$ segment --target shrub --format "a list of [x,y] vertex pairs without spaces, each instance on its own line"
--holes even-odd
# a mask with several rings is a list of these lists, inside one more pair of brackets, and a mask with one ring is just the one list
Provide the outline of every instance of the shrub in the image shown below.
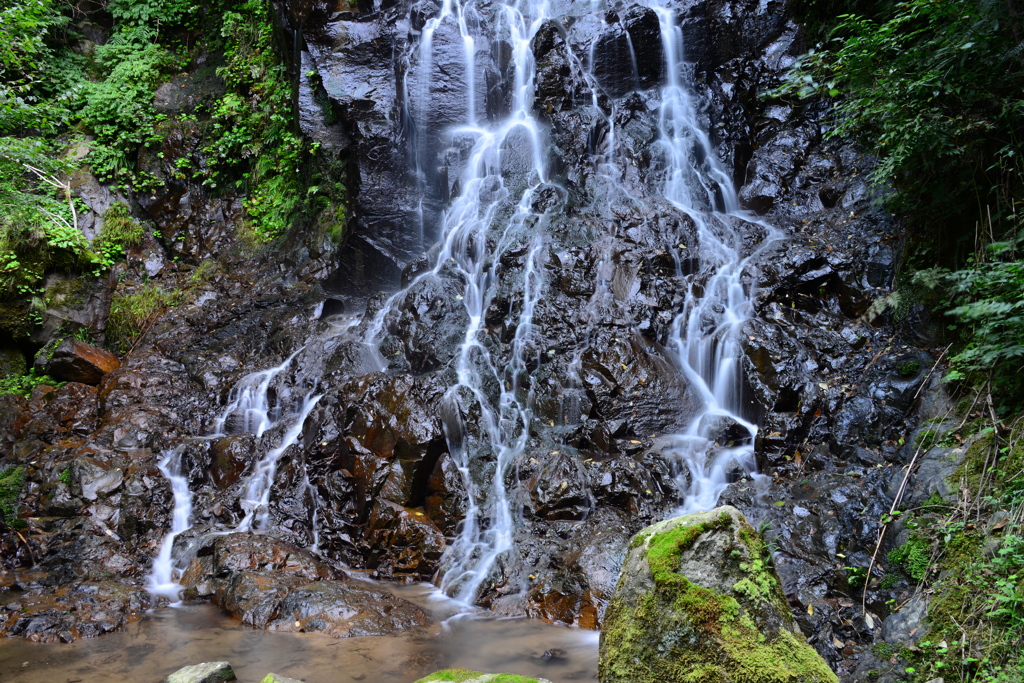
[[168,291],[153,283],[148,283],[132,294],[116,295],[112,298],[107,329],[108,346],[121,354],[127,353],[138,340],[150,319],[159,311],[166,307],[176,305],[180,297],[178,292]]
[[24,469],[19,466],[9,466],[0,473],[0,521],[10,528],[18,529],[23,527],[24,523],[17,516],[17,500],[24,484]]

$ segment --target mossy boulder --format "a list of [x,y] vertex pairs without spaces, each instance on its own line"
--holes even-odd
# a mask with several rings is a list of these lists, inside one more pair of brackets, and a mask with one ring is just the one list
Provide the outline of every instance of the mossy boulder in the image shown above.
[[735,508],[724,506],[708,512],[686,515],[648,527],[633,538],[602,629],[598,677],[604,683],[837,683],[837,677],[803,637],[790,612],[777,575],[770,563],[770,554],[762,538]]
[[551,683],[546,679],[541,678],[537,679],[508,673],[497,674],[485,673],[465,669],[457,668],[440,670],[416,681],[416,683]]

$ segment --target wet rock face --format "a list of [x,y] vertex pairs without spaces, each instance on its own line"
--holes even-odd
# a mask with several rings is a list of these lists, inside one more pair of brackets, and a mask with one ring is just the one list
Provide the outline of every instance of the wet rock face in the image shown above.
[[211,597],[227,611],[252,627],[293,632],[319,632],[336,637],[389,634],[430,624],[429,617],[413,605],[390,594],[353,581],[312,553],[265,536],[246,533],[237,533],[224,536],[187,536],[182,543],[184,556],[192,558],[181,580],[187,598]]
[[[235,251],[240,198],[207,195],[197,183],[174,178],[174,159],[191,158],[201,168],[199,129],[182,124],[167,132],[165,149],[145,152],[141,164],[166,184],[136,201],[158,224],[173,254],[185,260],[217,256],[223,269],[159,319],[131,354],[93,384],[38,389],[29,400],[0,396],[0,466],[23,465],[27,482],[17,502],[32,532],[3,542],[6,567],[37,565],[45,572],[35,583],[11,584],[2,595],[39,604],[18,616],[51,614],[36,627],[5,625],[21,634],[98,633],[103,619],[62,614],[61,590],[110,581],[139,591],[170,522],[174,494],[156,465],[165,449],[179,447],[193,499],[192,529],[178,539],[189,599],[212,599],[259,628],[299,628],[341,635],[403,629],[422,620],[405,605],[361,621],[344,615],[382,598],[358,590],[336,570],[343,563],[395,580],[436,580],[471,508],[487,501],[466,482],[502,476],[514,521],[512,548],[497,559],[477,599],[501,615],[526,615],[593,628],[600,624],[633,533],[677,510],[689,477],[665,437],[683,429],[701,409],[694,387],[681,375],[672,345],[673,323],[690,295],[701,296],[706,273],[695,221],[661,197],[665,159],[658,145],[660,89],[666,78],[658,12],[633,2],[593,14],[591,3],[558,2],[528,48],[538,68],[533,109],[543,127],[548,183],[536,187],[525,219],[511,199],[497,205],[495,226],[521,218],[510,231],[480,236],[480,248],[496,254],[481,331],[467,367],[488,377],[479,395],[455,390],[467,323],[465,280],[452,263],[435,269],[441,212],[465,190],[458,183],[474,140],[449,128],[470,106],[460,83],[462,41],[450,18],[436,26],[432,59],[416,47],[437,3],[365,2],[363,12],[336,12],[333,4],[288,2],[288,30],[301,30],[300,123],[333,160],[345,160],[352,200],[348,239],[332,260],[312,256],[297,237],[265,257],[243,258]],[[824,139],[826,112],[760,99],[803,47],[780,2],[714,1],[669,3],[682,34],[702,118],[752,215],[715,219],[744,234],[743,254],[755,251],[772,223],[785,239],[761,252],[742,279],[756,293],[741,360],[764,487],[738,480],[724,498],[754,519],[770,519],[778,536],[781,587],[832,664],[871,640],[871,629],[854,619],[846,566],[866,566],[873,546],[894,469],[908,460],[905,438],[933,356],[896,337],[890,319],[871,306],[889,288],[896,259],[890,219],[874,207],[862,175],[871,163],[848,144]],[[515,58],[506,28],[495,32],[499,3],[477,2],[469,19],[477,31],[474,106],[478,122],[507,116],[513,100]],[[319,400],[275,464],[266,535],[212,537],[235,528],[253,508],[243,502],[259,462],[280,445],[308,395]],[[241,411],[219,422],[248,374],[276,367],[298,352],[265,393],[271,426],[257,436]],[[495,427],[522,435],[521,446],[500,473],[481,402],[499,405],[502,396],[528,407],[528,415],[507,412]],[[383,310],[377,354],[365,345],[368,323],[341,330],[336,312],[376,314],[400,281],[410,289]],[[532,181],[522,132],[501,152],[506,192]],[[741,436],[735,424],[713,425],[723,448]],[[523,320],[527,284],[540,284],[529,322]],[[125,598],[111,622],[118,629],[135,604]],[[881,620],[883,599],[868,603]],[[416,95],[435,83],[431,100]]]

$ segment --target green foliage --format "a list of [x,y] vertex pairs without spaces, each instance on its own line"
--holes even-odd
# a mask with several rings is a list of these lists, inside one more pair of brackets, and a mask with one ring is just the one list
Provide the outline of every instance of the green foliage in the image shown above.
[[115,294],[111,302],[107,331],[108,346],[118,352],[125,353],[129,351],[144,331],[147,324],[156,313],[166,307],[177,305],[181,293],[166,290],[155,283],[149,283],[132,294]]
[[45,374],[41,375],[37,374],[33,367],[27,375],[9,375],[4,377],[0,377],[0,395],[11,394],[28,397],[36,387],[41,385],[58,386],[62,386],[64,382],[60,382]]
[[89,249],[83,234],[77,227],[76,214],[78,209],[70,195],[70,186],[62,179],[69,171],[67,163],[48,154],[43,141],[32,138],[0,137],[0,290],[30,294],[42,278],[47,267],[87,268],[96,261],[96,256]]
[[917,288],[931,286],[944,292],[942,312],[952,318],[963,345],[952,354],[953,379],[993,379],[1006,412],[1020,406],[1024,363],[1024,270],[1019,257],[1024,225],[1016,207],[1024,200],[1024,168],[1019,149],[1024,136],[1024,35],[1015,4],[1001,0],[907,0],[893,4],[836,0],[796,0],[814,11],[828,39],[799,60],[775,96],[833,98],[836,117],[830,136],[854,136],[878,156],[871,177],[876,184],[897,190],[889,195],[892,205],[908,221],[913,248],[928,255],[928,265],[942,265],[941,269],[927,269],[912,278]]
[[1015,148],[1024,126],[1024,47],[1015,32],[1005,3],[988,0],[910,0],[894,4],[880,19],[853,14],[840,15],[829,43],[805,56],[789,76],[781,91],[805,96],[813,93],[841,97],[836,100],[836,125],[830,136],[855,136],[877,152],[878,162],[871,176],[879,184],[894,184],[900,207],[913,213],[921,227],[955,229],[966,218],[970,227],[987,205],[1008,211],[1021,189],[1021,164]]
[[259,243],[283,236],[291,227],[304,201],[300,168],[305,152],[302,140],[294,131],[292,107],[292,89],[285,65],[275,47],[272,7],[267,0],[247,0],[224,14],[221,34],[225,42],[226,65],[218,70],[230,89],[214,106],[212,132],[204,149],[209,158],[210,174],[205,182],[214,188],[238,176],[236,184],[248,193],[245,204],[253,238]]
[[112,4],[112,13],[117,21],[111,40],[95,49],[95,64],[101,77],[82,86],[80,121],[97,136],[88,158],[92,171],[103,181],[139,181],[132,159],[135,150],[152,136],[156,120],[152,103],[154,88],[177,63],[169,49],[157,41],[160,21],[173,21],[181,12],[163,6],[173,3],[138,1]]
[[967,259],[966,265],[958,270],[935,269],[919,273],[919,278],[939,278],[947,293],[945,303],[946,313],[956,322],[963,339],[962,347],[951,359],[953,379],[962,379],[972,375],[990,379],[1001,400],[1001,409],[1006,412],[1018,409],[1024,396],[1020,393],[1024,385],[1024,349],[1024,261],[1020,260],[1024,243],[1024,230],[1011,239],[992,243]]
[[17,501],[24,484],[24,469],[19,466],[9,466],[0,473],[0,519],[7,527],[16,529],[24,527],[24,523],[18,518],[17,509]]
[[924,534],[912,533],[907,542],[889,552],[888,557],[889,562],[902,566],[909,577],[918,582],[923,581],[927,574],[932,562],[932,541]]

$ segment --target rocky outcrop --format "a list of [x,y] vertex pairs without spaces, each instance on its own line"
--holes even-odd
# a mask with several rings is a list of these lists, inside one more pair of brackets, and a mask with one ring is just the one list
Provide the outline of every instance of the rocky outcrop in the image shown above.
[[44,374],[49,374],[58,380],[93,385],[98,384],[104,375],[120,367],[120,362],[114,354],[106,350],[75,339],[66,339],[42,351],[36,359],[36,368]]
[[186,534],[182,539],[182,554],[193,557],[181,578],[185,598],[193,599],[211,597],[227,611],[249,626],[287,632],[318,632],[335,637],[385,635],[429,624],[432,620],[414,605],[391,594],[352,580],[311,552],[262,535],[247,533],[193,538]]
[[740,512],[728,506],[667,520],[646,529],[632,539],[616,591],[607,612],[601,638],[601,650],[598,676],[602,683],[674,683],[689,680],[756,683],[837,682],[837,677],[805,640],[791,615],[777,575],[771,567],[770,550]]
[[[478,398],[460,395],[459,430],[444,397],[454,383],[467,321],[462,276],[450,265],[432,274],[441,213],[461,191],[457,183],[471,143],[446,129],[467,103],[457,87],[464,44],[451,18],[438,26],[429,71],[416,44],[438,3],[364,2],[343,11],[322,3],[285,2],[289,30],[298,31],[301,127],[350,177],[350,230],[338,253],[316,247],[299,230],[270,252],[254,255],[238,248],[241,197],[174,176],[179,159],[203,167],[200,123],[166,122],[161,143],[141,153],[141,166],[164,184],[134,200],[133,210],[152,219],[163,236],[152,265],[162,284],[181,292],[180,305],[155,317],[131,353],[97,383],[38,388],[29,399],[0,396],[0,467],[23,466],[26,482],[18,500],[26,541],[5,536],[1,561],[20,575],[4,582],[5,632],[50,639],[98,633],[126,622],[170,522],[174,494],[156,465],[165,449],[179,448],[193,500],[192,529],[178,539],[188,599],[214,599],[253,626],[344,633],[402,628],[423,620],[403,605],[396,620],[349,625],[326,605],[388,599],[357,590],[337,569],[346,564],[385,579],[430,580],[437,574],[469,508],[482,502],[465,481],[493,476],[498,467]],[[544,129],[548,183],[536,188],[519,229],[480,240],[497,253],[479,345],[493,360],[483,399],[496,402],[505,381],[531,409],[522,444],[502,474],[514,520],[511,543],[481,587],[478,602],[498,612],[597,628],[610,600],[633,533],[676,510],[690,477],[667,438],[687,425],[700,404],[672,349],[674,319],[704,282],[695,221],[660,197],[659,90],[665,79],[657,13],[637,2],[594,14],[589,3],[556,2],[528,49],[538,68],[534,109]],[[721,219],[745,235],[744,254],[755,251],[771,222],[783,239],[754,258],[741,281],[757,295],[742,340],[749,418],[757,424],[758,483],[736,471],[723,500],[773,527],[782,589],[814,644],[836,668],[868,650],[893,596],[870,587],[869,623],[854,605],[847,567],[867,568],[893,478],[910,459],[906,443],[934,357],[925,337],[870,305],[890,288],[898,252],[891,217],[876,208],[864,176],[872,162],[845,141],[826,139],[828,112],[761,97],[804,46],[781,1],[668,2],[685,40],[702,122],[733,174],[748,215]],[[507,115],[513,91],[511,45],[496,25],[497,3],[481,2],[475,18],[478,120]],[[226,537],[252,509],[242,504],[256,463],[279,447],[308,395],[320,398],[276,463],[265,535]],[[250,374],[280,367],[266,393],[271,426],[258,435],[246,430],[244,411],[224,416]],[[116,619],[65,609],[64,594],[110,580],[128,588],[128,595],[109,599]],[[209,74],[176,78],[185,99],[164,89],[157,104],[174,112],[220,87]],[[510,186],[524,183],[524,137],[503,154]],[[527,273],[543,284],[529,323],[521,322]],[[366,349],[367,326],[384,306],[377,354]],[[199,282],[173,261],[214,265]],[[409,99],[427,82],[437,84],[427,107]],[[362,326],[344,327],[334,315],[366,311]],[[911,493],[927,497],[940,484],[914,480]],[[925,458],[940,480],[942,453]],[[401,283],[410,289],[390,304],[386,295]],[[518,367],[512,352],[517,339],[526,339]],[[731,442],[730,425],[722,424],[721,446]]]

